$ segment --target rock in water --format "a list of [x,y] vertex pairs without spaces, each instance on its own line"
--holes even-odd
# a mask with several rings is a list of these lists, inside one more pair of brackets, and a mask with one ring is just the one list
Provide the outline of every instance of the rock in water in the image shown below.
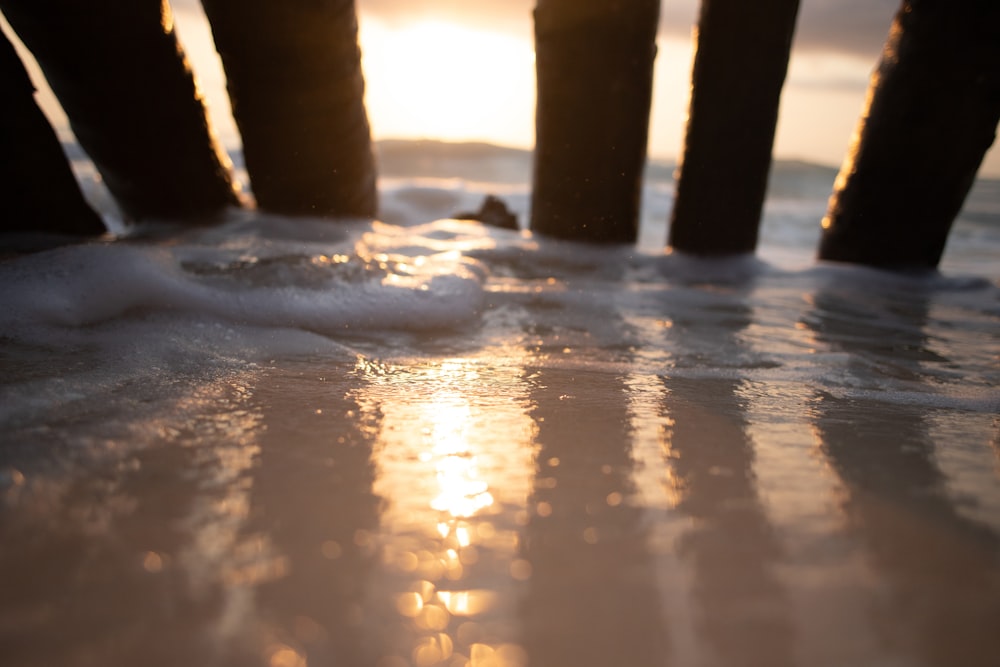
[[519,228],[516,215],[510,211],[505,203],[500,198],[488,193],[478,211],[474,212],[462,212],[454,214],[454,219],[465,220],[474,220],[495,227],[517,231]]

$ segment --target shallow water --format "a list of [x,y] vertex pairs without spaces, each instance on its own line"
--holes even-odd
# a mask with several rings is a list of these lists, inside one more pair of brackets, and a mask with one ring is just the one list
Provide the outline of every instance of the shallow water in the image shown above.
[[[408,182],[388,186],[386,223],[331,224],[234,213],[223,228],[182,232],[164,228],[142,240],[64,248],[1,263],[0,494],[0,663],[7,665],[377,665],[381,667],[569,665],[993,665],[1000,649],[1000,317],[994,211],[958,227],[942,275],[915,277],[813,263],[807,249],[818,198],[772,198],[761,257],[709,262],[651,251],[662,228],[647,224],[641,249],[584,247],[455,221],[413,224],[468,205],[482,193],[462,183]],[[647,189],[647,219],[663,221],[671,190]],[[505,195],[523,212],[527,196],[515,189]]]

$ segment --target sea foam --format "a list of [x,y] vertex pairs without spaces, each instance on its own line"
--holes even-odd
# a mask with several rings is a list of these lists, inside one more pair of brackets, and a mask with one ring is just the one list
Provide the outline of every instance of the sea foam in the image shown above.
[[[196,232],[152,243],[141,242],[93,243],[55,249],[0,264],[0,280],[4,285],[0,334],[9,339],[26,340],[39,331],[93,326],[121,317],[143,316],[158,311],[202,315],[253,326],[278,326],[327,333],[368,328],[419,330],[453,328],[474,318],[481,307],[483,272],[476,262],[452,250],[440,250],[442,239],[411,236],[410,248],[392,247],[393,226],[380,225],[365,232],[359,225],[345,226],[343,238],[334,243],[274,238],[273,220],[266,236],[256,235],[254,226],[243,220],[229,229],[233,233],[222,246],[213,245],[216,237],[227,234],[226,225],[211,231],[203,241]],[[287,221],[286,238],[296,223]]]

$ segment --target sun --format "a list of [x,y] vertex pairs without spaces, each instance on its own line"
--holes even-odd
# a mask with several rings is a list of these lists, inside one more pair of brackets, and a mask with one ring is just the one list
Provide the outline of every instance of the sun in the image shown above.
[[441,20],[425,20],[396,27],[362,16],[360,35],[366,84],[366,102],[374,134],[378,137],[431,138],[450,140],[488,140],[497,143],[524,146],[532,143],[535,100],[534,55],[531,43],[514,35],[478,30]]

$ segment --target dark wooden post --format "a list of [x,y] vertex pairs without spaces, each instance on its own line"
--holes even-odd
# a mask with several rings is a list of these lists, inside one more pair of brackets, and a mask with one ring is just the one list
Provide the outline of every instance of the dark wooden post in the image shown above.
[[102,220],[85,201],[54,132],[34,99],[35,89],[16,52],[4,34],[0,30],[0,87],[4,100],[0,107],[0,205],[4,209],[0,219],[0,232],[29,231],[76,235],[99,235],[105,230]]
[[645,164],[659,0],[538,0],[534,14],[535,26],[537,82],[536,138],[531,228],[538,233],[561,238],[595,242],[633,242],[637,239],[643,169]]
[[133,219],[208,216],[226,205],[238,202],[225,157],[219,150],[207,121],[205,108],[174,31],[170,10],[165,0],[105,0],[85,3],[74,0],[0,0],[0,9],[38,61],[67,115],[78,141],[92,159],[125,214]]
[[766,189],[779,106],[799,4],[798,0],[702,0],[692,81],[692,95],[668,243],[679,251],[702,255],[718,255],[754,252],[757,242],[758,230]]
[[277,1],[273,0],[202,0],[226,73],[235,119],[242,134],[246,164],[258,204],[262,209],[289,214],[372,217],[376,211],[376,174],[369,127],[363,99],[364,86],[357,35],[358,28],[354,0]]
[[1000,116],[1000,3],[995,0],[905,0],[897,14],[879,64],[871,79],[867,103],[832,195],[819,250],[820,259],[904,269],[934,269],[940,261],[950,228],[966,197],[985,154],[993,141]]

